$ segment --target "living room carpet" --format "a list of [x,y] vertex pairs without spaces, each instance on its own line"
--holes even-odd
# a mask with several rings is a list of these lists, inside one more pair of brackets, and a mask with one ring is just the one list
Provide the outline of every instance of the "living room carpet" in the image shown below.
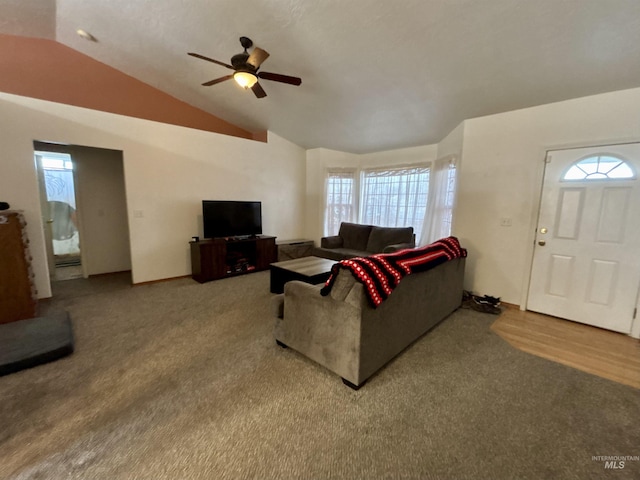
[[597,456],[640,456],[640,391],[515,350],[489,329],[496,316],[460,309],[376,374],[358,392],[345,387],[338,377],[291,350],[278,347],[273,340],[268,271],[202,284],[186,279],[129,288],[92,289],[88,279],[64,281],[67,290],[77,281],[81,295],[65,294],[48,303],[48,311],[67,310],[73,319],[76,353],[57,361],[0,378],[0,479],[114,479],[358,478],[454,479],[640,478],[640,460],[626,460],[623,469],[609,470]]

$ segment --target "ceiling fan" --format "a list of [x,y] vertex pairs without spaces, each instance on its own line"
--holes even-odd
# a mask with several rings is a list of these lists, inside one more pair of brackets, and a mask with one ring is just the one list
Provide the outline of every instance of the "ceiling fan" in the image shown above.
[[240,37],[240,42],[245,51],[235,55],[231,58],[231,65],[193,52],[188,52],[188,55],[218,64],[234,71],[234,73],[203,83],[202,86],[210,86],[233,78],[239,85],[245,89],[251,89],[258,98],[266,97],[267,94],[258,82],[258,78],[278,82],[299,86],[302,82],[300,78],[274,73],[259,71],[261,64],[269,57],[269,53],[264,50],[256,46],[250,54],[246,51],[253,46],[253,42],[247,37]]

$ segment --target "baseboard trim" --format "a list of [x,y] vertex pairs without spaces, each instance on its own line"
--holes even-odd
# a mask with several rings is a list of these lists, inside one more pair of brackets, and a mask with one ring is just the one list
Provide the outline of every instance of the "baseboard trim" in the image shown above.
[[149,281],[134,283],[131,285],[135,286],[140,286],[171,281],[193,277],[190,275],[191,274],[187,275],[172,277],[166,278]]
[[520,310],[520,305],[505,302],[501,302],[501,304],[499,305],[503,306],[508,309]]
[[124,271],[107,272],[98,274],[94,274],[88,275],[88,278],[92,278],[105,276],[117,274],[127,273],[131,273],[133,271],[129,270],[122,270]]

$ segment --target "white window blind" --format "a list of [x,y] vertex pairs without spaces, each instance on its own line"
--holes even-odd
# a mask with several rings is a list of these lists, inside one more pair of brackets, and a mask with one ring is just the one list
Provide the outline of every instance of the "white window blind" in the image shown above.
[[416,238],[420,238],[426,213],[429,184],[429,166],[416,166],[415,167],[374,169],[364,170],[362,176],[361,219],[360,223],[381,226],[396,227],[413,226]]
[[325,236],[337,235],[341,222],[356,222],[355,211],[354,194],[355,174],[355,170],[341,170],[339,171],[328,171],[326,179],[326,203],[324,232]]

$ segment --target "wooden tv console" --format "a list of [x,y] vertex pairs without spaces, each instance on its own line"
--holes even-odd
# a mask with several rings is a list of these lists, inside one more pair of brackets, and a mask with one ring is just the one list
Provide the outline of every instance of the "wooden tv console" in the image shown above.
[[192,278],[201,283],[226,277],[259,271],[268,269],[271,263],[277,262],[277,247],[275,241],[276,237],[266,236],[261,235],[254,238],[216,238],[190,242],[192,273]]

